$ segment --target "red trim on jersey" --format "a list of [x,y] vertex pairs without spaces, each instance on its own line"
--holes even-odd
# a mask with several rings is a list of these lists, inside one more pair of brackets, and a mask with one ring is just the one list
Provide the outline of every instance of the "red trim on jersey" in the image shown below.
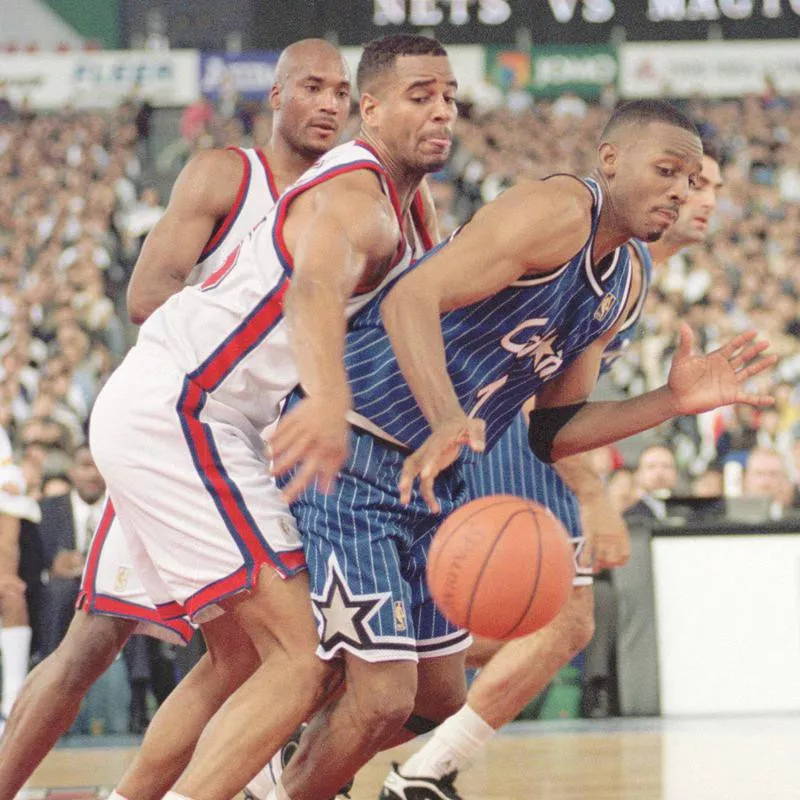
[[[283,229],[290,204],[301,194],[325,182],[343,174],[364,170],[369,170],[382,177],[386,178],[385,172],[381,166],[371,161],[363,160],[334,167],[303,184],[298,186],[284,194],[278,206],[273,227],[273,241],[278,255],[284,269],[289,274],[293,269],[293,258],[286,245],[283,233]],[[390,200],[401,224],[403,218],[399,216],[399,207],[396,193],[389,182]]]
[[88,552],[86,568],[75,607],[88,613],[105,613],[155,624],[170,629],[188,644],[195,630],[186,620],[177,619],[166,622],[156,609],[147,607],[107,595],[97,593],[95,584],[101,553],[115,516],[115,512],[111,499],[107,497],[98,527],[94,535]]
[[227,149],[238,154],[242,160],[244,168],[244,173],[238,188],[236,197],[231,208],[225,216],[215,227],[211,236],[201,252],[198,263],[208,257],[219,245],[230,230],[241,210],[251,178],[251,164],[246,154],[239,148],[231,147]]
[[92,538],[89,549],[78,601],[79,604],[84,596],[90,598],[95,594],[94,586],[103,545],[106,540],[115,516],[115,511],[111,500],[108,496],[104,505],[99,524]]
[[130,619],[166,628],[176,634],[187,644],[193,637],[195,629],[184,617],[185,615],[167,619],[155,608],[150,608],[101,594],[93,597],[87,597],[88,604],[75,606],[91,613],[106,614]]
[[222,280],[231,269],[235,266],[242,247],[241,241],[226,258],[222,265],[207,278],[200,286],[201,291],[215,288]]
[[435,244],[427,228],[425,221],[425,212],[422,194],[418,189],[411,204],[411,214],[414,225],[422,243],[422,245],[426,252],[434,247]]
[[190,375],[191,383],[205,391],[213,391],[240,359],[256,345],[259,341],[279,320],[282,315],[284,299],[290,283],[283,278],[272,294],[266,297],[264,302],[245,320],[245,324],[239,326],[206,360],[201,366]]
[[264,169],[265,175],[273,201],[277,201],[280,195],[273,173],[265,154],[260,148],[256,148],[256,154]]

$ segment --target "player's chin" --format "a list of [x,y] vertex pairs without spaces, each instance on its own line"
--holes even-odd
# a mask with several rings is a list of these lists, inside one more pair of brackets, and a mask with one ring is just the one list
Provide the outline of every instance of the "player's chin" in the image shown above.
[[420,166],[425,173],[433,173],[441,171],[447,165],[447,155],[440,157],[426,157],[421,160]]
[[639,238],[648,243],[653,243],[661,239],[666,229],[660,228],[650,228],[644,233],[637,238]]

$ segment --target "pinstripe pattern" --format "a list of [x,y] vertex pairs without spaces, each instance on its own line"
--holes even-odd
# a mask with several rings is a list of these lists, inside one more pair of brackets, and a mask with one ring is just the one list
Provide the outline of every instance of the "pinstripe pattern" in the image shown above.
[[[370,661],[423,656],[429,651],[436,656],[465,647],[469,638],[439,613],[430,597],[425,577],[428,547],[442,517],[431,513],[417,492],[407,508],[396,500],[396,482],[405,454],[385,446],[368,434],[354,433],[352,451],[333,494],[327,496],[310,487],[291,507],[303,535],[315,610],[321,629],[320,657],[329,658],[344,649]],[[358,628],[359,638],[336,636],[336,630],[324,628],[324,610],[338,591],[337,604],[351,608],[350,616],[356,616],[358,607],[373,603],[366,624]],[[466,489],[456,474],[442,476],[436,485],[445,515],[466,500]],[[332,589],[331,584],[338,576],[344,585]],[[292,397],[286,407],[292,407],[298,398]]]
[[[575,495],[551,466],[542,462],[531,452],[528,442],[528,424],[523,414],[517,414],[512,423],[491,450],[475,462],[465,473],[469,493],[473,498],[494,494],[513,494],[546,505],[564,525],[571,537],[578,542],[582,542],[582,530],[579,505]],[[643,271],[640,297],[633,311],[606,350],[603,360],[603,372],[608,371],[614,361],[628,345],[634,334],[652,278],[652,261],[647,245],[637,240],[632,240],[631,245],[636,249]],[[587,583],[586,570],[582,570],[576,582]]]
[[[602,203],[600,189],[592,180],[585,180],[595,199],[591,234],[581,251],[564,267],[547,276],[518,281],[490,298],[444,315],[442,321],[449,373],[462,406],[486,421],[487,447],[492,447],[512,421],[522,403],[548,379],[567,368],[589,344],[613,326],[626,300],[630,282],[630,264],[627,248],[621,247],[611,255],[600,286],[589,261]],[[431,432],[402,376],[382,324],[376,302],[371,304],[351,322],[346,359],[356,410],[412,448],[417,448]],[[599,312],[603,299],[611,303],[603,315]]]
[[[404,454],[365,434],[356,433],[353,450],[334,494],[327,496],[309,489],[292,508],[304,537],[315,607],[321,624],[323,657],[343,648],[369,659],[409,657],[405,643],[394,642],[398,632],[391,604],[384,599],[377,610],[363,612],[360,605],[379,595],[410,605],[409,637],[417,637],[417,654],[439,655],[463,644],[446,638],[455,632],[431,605],[424,582],[424,566],[430,539],[443,518],[468,496],[459,464],[437,479],[437,496],[442,504],[442,515],[432,515],[416,493],[409,508],[400,504],[396,486]],[[586,183],[595,198],[591,234],[583,248],[570,262],[547,276],[518,281],[492,298],[444,315],[442,324],[450,373],[462,405],[475,410],[487,423],[487,445],[499,443],[504,472],[477,474],[469,467],[465,476],[486,491],[501,491],[509,478],[523,496],[530,476],[518,454],[529,454],[524,421],[519,416],[520,405],[545,381],[563,371],[593,341],[612,327],[625,304],[630,284],[630,262],[625,247],[612,255],[599,281],[589,261],[602,203],[600,188],[589,179]],[[380,319],[379,306],[383,291],[351,321],[345,356],[357,411],[377,423],[395,438],[415,448],[430,431],[402,377]],[[368,632],[359,630],[365,641],[355,644],[333,634],[332,609],[349,604],[353,615],[368,614]],[[568,507],[569,497],[565,486],[546,483],[545,504]],[[579,530],[576,508],[571,508],[570,528]],[[510,424],[513,432],[507,440],[500,438]],[[349,625],[350,637],[355,635],[356,626]]]

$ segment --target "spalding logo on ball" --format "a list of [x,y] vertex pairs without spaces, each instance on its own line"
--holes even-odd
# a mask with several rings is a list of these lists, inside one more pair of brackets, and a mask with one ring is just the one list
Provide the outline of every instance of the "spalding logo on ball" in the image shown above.
[[554,618],[570,596],[574,577],[573,549],[565,528],[549,509],[539,504],[510,495],[493,495],[469,502],[448,516],[435,535],[430,549],[427,570],[429,586],[435,603],[453,623],[478,635],[496,640],[505,640],[527,635],[545,626]]

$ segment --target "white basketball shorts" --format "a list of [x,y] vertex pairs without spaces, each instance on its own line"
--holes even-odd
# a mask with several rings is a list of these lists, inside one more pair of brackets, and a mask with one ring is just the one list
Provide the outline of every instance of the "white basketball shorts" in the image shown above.
[[269,472],[258,432],[235,409],[217,402],[182,372],[159,345],[148,343],[134,347],[97,397],[90,421],[90,445],[97,464],[104,477],[137,574],[161,617],[168,621],[184,616],[198,624],[221,613],[220,601],[252,588],[262,567],[269,566],[285,579],[306,567],[297,526]]

